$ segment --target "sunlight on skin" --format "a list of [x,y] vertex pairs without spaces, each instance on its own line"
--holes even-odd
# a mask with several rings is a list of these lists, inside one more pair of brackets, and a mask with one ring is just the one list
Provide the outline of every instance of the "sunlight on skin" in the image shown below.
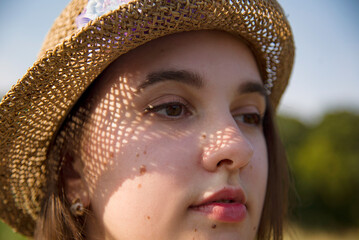
[[[72,131],[83,128],[68,141],[74,146],[74,167],[81,175],[81,184],[68,192],[84,192],[82,196],[89,205],[93,214],[88,221],[88,229],[91,239],[235,239],[239,236],[245,239],[254,239],[257,231],[265,194],[268,168],[266,146],[261,126],[255,116],[263,116],[265,109],[265,98],[260,92],[240,93],[240,86],[249,82],[253,84],[262,85],[257,66],[251,52],[242,42],[226,33],[206,31],[176,34],[152,41],[122,56],[107,68],[91,88],[86,101],[73,117]],[[236,189],[244,194],[246,212],[243,218],[233,222],[195,211],[192,207],[224,188]],[[146,86],[142,89],[137,89],[146,79],[146,75],[161,70],[184,70],[196,73],[194,77],[200,77],[200,82],[162,81]],[[167,113],[173,113],[174,117],[168,117]],[[167,107],[157,107],[170,103]]]

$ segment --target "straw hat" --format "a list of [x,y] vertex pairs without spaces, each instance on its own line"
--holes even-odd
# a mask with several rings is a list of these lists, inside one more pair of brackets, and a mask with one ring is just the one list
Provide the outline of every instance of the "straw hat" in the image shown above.
[[[89,15],[94,0],[72,0],[56,20],[44,43],[38,59],[25,75],[3,98],[0,105],[0,218],[22,234],[29,236],[33,235],[36,220],[46,193],[48,168],[47,163],[48,148],[67,114],[88,86],[110,63],[121,55],[147,42],[165,35],[179,32],[206,29],[214,29],[228,32],[245,40],[254,53],[266,88],[272,91],[270,98],[274,106],[278,105],[279,100],[288,82],[294,58],[294,47],[291,29],[281,8],[275,0],[195,0],[158,0],[118,1],[116,9],[105,12],[98,17]],[[91,21],[82,28],[81,25],[88,17]]]

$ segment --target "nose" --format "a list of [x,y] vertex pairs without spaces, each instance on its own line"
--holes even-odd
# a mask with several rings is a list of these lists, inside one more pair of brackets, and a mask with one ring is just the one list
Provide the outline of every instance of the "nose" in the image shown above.
[[245,136],[241,132],[237,127],[231,126],[215,131],[214,134],[205,135],[207,134],[202,134],[202,138],[205,138],[205,142],[203,146],[202,163],[203,167],[208,171],[212,172],[216,171],[220,168],[225,168],[231,171],[241,169],[247,165],[252,157],[254,152],[253,146]]

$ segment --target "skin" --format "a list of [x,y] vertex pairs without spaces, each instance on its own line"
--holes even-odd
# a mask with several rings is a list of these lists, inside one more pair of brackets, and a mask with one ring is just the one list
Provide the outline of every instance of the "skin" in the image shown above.
[[[215,31],[200,31],[175,34],[152,41],[120,57],[106,69],[91,92],[91,107],[87,113],[88,117],[84,125],[79,144],[75,151],[73,168],[79,173],[79,177],[65,179],[66,195],[71,202],[78,197],[90,211],[86,228],[88,239],[254,239],[258,228],[266,190],[268,165],[267,160],[267,151],[261,124],[250,120],[265,114],[265,98],[260,91],[246,91],[244,86],[251,84],[261,86],[262,82],[256,62],[249,48],[240,40],[226,33]],[[246,214],[244,219],[238,222],[219,221],[191,209],[195,203],[224,188],[242,189],[246,199]],[[165,71],[184,71],[192,73],[201,80],[201,84],[197,84],[167,79],[150,84],[146,83],[149,74]]]

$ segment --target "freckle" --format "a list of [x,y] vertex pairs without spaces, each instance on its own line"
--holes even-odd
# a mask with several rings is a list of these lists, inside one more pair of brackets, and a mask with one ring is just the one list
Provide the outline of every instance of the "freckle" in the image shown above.
[[195,227],[194,232],[197,232],[197,229]]
[[143,153],[145,156],[147,153],[146,149]]
[[204,139],[206,139],[206,134],[203,134],[202,137]]
[[114,153],[112,152],[110,152],[110,156],[109,154],[110,158],[112,158],[114,157]]
[[141,188],[143,186],[140,184],[138,184],[138,188]]
[[140,168],[140,173],[141,175],[145,174],[147,170],[145,165],[141,165]]
[[147,219],[150,220],[150,216],[147,216]]
[[138,154],[137,152],[136,157],[139,157],[139,153]]
[[255,230],[257,229],[254,225],[253,230],[253,231],[257,231]]
[[215,229],[216,228],[216,224],[213,224],[212,227],[212,229]]

